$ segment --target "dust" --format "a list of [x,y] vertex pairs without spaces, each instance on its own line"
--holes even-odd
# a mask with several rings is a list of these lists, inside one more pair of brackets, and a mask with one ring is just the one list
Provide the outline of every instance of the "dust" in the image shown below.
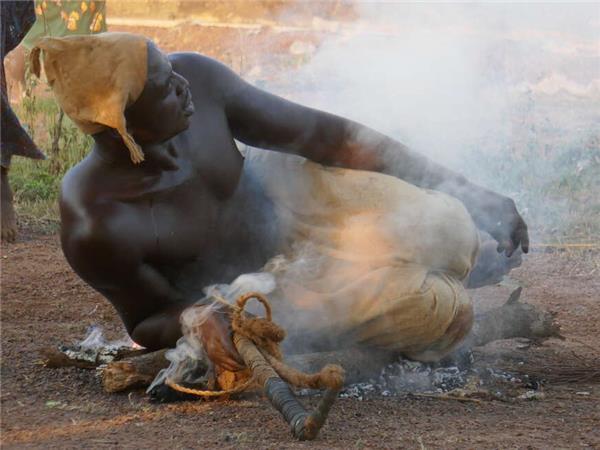
[[361,2],[355,6],[359,19],[343,33],[328,36],[293,81],[302,88],[290,94],[296,101],[343,116],[364,124],[457,171],[474,182],[514,198],[530,227],[534,240],[577,233],[576,227],[595,220],[586,212],[598,206],[588,193],[599,188],[593,180],[600,167],[600,137],[597,126],[600,116],[600,12],[594,4],[426,4]]

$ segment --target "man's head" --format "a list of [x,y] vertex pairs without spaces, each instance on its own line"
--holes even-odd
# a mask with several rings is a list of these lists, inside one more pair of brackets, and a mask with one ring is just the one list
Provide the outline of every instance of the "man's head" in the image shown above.
[[194,112],[187,82],[180,76],[174,73],[166,56],[156,48],[152,42],[142,36],[126,33],[103,33],[91,36],[72,36],[61,38],[43,38],[31,52],[33,71],[39,75],[40,70],[39,55],[44,52],[44,66],[48,80],[59,103],[65,112],[85,133],[94,134],[110,128],[115,129],[122,138],[134,163],[139,163],[145,158],[136,138],[143,142],[161,142],[181,132],[189,125],[188,117]]
[[147,67],[147,76],[143,91],[138,99],[126,110],[125,115],[129,129],[139,142],[161,142],[185,130],[189,125],[189,118],[194,112],[191,94],[187,80],[179,74],[173,71],[172,65],[166,55],[159,50],[152,42],[148,40]]

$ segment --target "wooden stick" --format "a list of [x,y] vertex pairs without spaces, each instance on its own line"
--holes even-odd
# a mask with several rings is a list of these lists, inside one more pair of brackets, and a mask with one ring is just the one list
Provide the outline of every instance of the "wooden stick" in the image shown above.
[[534,339],[546,339],[552,337],[564,339],[560,332],[560,325],[555,321],[556,315],[550,312],[542,310],[530,304],[518,302],[523,288],[518,288],[513,291],[505,304],[477,316],[471,334],[467,339],[465,347],[481,346],[496,340],[520,337]]
[[169,366],[169,362],[165,357],[167,349],[152,352],[122,360],[109,363],[102,371],[102,381],[105,391],[110,393],[122,391],[128,389],[147,386],[151,383],[160,370]]
[[234,344],[246,365],[252,371],[254,379],[263,387],[268,398],[272,405],[280,412],[291,427],[292,434],[299,440],[312,440],[316,438],[327,417],[331,407],[335,401],[341,385],[338,389],[327,389],[323,397],[314,411],[309,414],[295,397],[289,385],[283,380],[279,376],[261,353],[251,341],[238,333],[234,333]]

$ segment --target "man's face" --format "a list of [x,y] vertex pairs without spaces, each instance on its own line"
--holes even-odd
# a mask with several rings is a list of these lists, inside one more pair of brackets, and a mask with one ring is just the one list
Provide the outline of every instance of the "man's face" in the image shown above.
[[187,129],[190,123],[190,117],[194,112],[191,94],[187,80],[174,71],[167,57],[152,44],[148,44],[148,73],[144,90],[138,99],[126,112],[127,122],[137,139],[143,142],[162,142]]

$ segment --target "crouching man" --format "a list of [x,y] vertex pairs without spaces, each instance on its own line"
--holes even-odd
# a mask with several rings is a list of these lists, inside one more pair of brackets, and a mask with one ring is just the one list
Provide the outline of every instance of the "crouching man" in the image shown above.
[[[39,70],[40,51],[50,85],[63,109],[96,143],[88,156],[64,177],[60,202],[63,252],[75,271],[114,305],[133,340],[150,350],[173,346],[181,335],[180,314],[200,298],[205,285],[230,282],[240,274],[257,271],[272,257],[282,253],[292,262],[282,269],[273,269],[282,294],[275,307],[284,325],[316,332],[325,329],[353,344],[387,348],[421,360],[437,359],[451,350],[470,331],[473,310],[462,282],[474,267],[479,245],[477,228],[489,233],[508,257],[520,247],[528,252],[528,231],[512,200],[474,184],[374,130],[340,117],[293,103],[250,86],[222,64],[201,55],[189,53],[163,54],[151,41],[133,34],[109,33],[96,36],[46,38],[32,51],[34,67]],[[210,358],[224,368],[239,369],[241,361],[233,348],[227,315],[213,313],[203,325],[203,344]],[[241,155],[234,140],[256,147]]]

